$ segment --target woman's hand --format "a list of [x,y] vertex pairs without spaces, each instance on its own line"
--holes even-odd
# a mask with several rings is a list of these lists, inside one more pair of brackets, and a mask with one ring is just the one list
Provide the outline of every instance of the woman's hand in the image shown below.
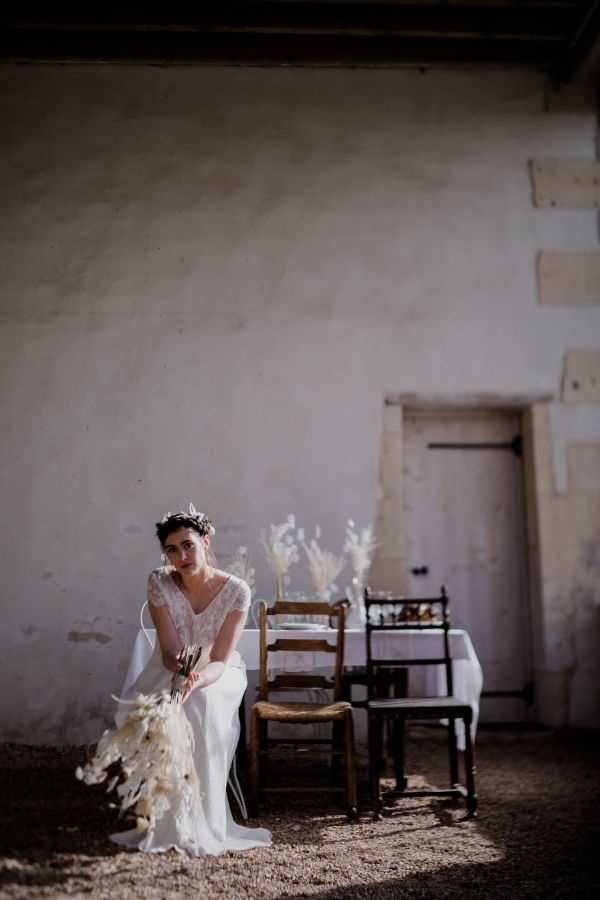
[[195,688],[199,685],[200,679],[200,674],[197,672],[192,672],[187,678],[182,694],[182,703],[186,701],[187,698]]

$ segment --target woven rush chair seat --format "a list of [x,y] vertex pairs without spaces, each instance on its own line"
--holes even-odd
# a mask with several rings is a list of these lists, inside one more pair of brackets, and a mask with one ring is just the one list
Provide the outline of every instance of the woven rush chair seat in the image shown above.
[[259,701],[253,706],[258,717],[264,720],[282,722],[314,723],[336,721],[343,721],[352,707],[350,703],[342,701],[326,705],[299,702],[273,703],[266,701]]
[[[271,608],[262,602],[260,609],[260,664],[257,702],[252,706],[249,769],[249,796],[251,813],[256,816],[260,799],[268,792],[290,791],[295,794],[306,791],[329,791],[344,794],[348,816],[353,819],[357,817],[356,761],[352,704],[343,699],[342,688],[345,624],[345,606],[338,604],[330,605],[322,602],[278,600]],[[329,620],[331,629],[325,637],[269,636],[268,617],[298,614],[325,617]],[[289,671],[284,667],[273,670],[268,663],[269,654],[283,654],[288,653],[328,654],[332,661],[333,674],[323,675],[320,670],[307,672]],[[304,760],[319,760],[329,767],[329,783],[324,785],[315,783],[316,769],[310,768],[311,784],[303,785],[298,782],[299,771],[291,772],[286,784],[276,783],[277,772],[272,769],[272,761],[294,759],[305,774]],[[311,736],[311,726],[329,726],[328,736]],[[301,726],[293,735],[281,736],[287,725]],[[324,696],[324,702],[311,702],[315,691]],[[279,736],[268,729],[270,725],[279,726]],[[295,698],[308,692],[307,703]],[[294,699],[286,700],[285,693],[291,693]]]

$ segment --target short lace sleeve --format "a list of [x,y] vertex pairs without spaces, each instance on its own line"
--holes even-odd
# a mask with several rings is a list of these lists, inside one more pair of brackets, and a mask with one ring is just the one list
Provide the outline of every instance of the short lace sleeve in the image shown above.
[[247,583],[240,579],[237,584],[235,591],[234,589],[230,610],[237,610],[247,612],[250,606],[251,596],[251,592]]
[[155,570],[149,575],[147,594],[149,604],[156,607],[163,607],[168,603],[161,580],[159,571]]

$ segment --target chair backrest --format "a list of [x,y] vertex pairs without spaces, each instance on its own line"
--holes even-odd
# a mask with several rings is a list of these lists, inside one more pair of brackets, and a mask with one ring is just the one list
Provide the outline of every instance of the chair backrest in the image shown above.
[[[377,672],[415,666],[443,665],[445,670],[447,695],[451,696],[453,692],[452,664],[449,637],[450,624],[449,613],[449,599],[446,588],[442,585],[439,597],[410,598],[373,595],[367,587],[364,591],[366,621],[365,632],[366,636],[367,680],[369,699],[373,699]],[[433,631],[439,633],[441,653],[432,657],[406,658],[396,655],[392,658],[379,655],[374,651],[374,647],[378,642],[373,640],[374,635],[412,630]]]
[[[341,604],[330,605],[326,603],[300,600],[295,602],[280,600],[270,607],[263,601],[260,606],[259,620],[260,658],[258,693],[259,700],[268,700],[270,692],[294,692],[312,689],[321,689],[332,690],[334,700],[341,700],[344,651],[345,606]],[[315,652],[332,654],[333,677],[317,674],[280,671],[270,681],[268,676],[269,668],[268,659],[270,653],[285,652]],[[328,617],[333,631],[325,632],[322,638],[310,638],[295,636],[292,631],[286,638],[277,637],[269,644],[268,619],[273,616],[295,614],[322,616]],[[310,623],[305,627],[310,630]]]

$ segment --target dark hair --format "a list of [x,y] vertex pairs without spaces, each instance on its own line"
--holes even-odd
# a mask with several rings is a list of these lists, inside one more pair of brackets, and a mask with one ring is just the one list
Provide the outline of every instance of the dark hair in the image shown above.
[[204,515],[199,515],[187,514],[183,512],[172,514],[168,513],[160,522],[156,523],[156,535],[163,547],[169,534],[182,528],[188,528],[194,530],[202,537],[214,534],[214,527],[211,521]]

